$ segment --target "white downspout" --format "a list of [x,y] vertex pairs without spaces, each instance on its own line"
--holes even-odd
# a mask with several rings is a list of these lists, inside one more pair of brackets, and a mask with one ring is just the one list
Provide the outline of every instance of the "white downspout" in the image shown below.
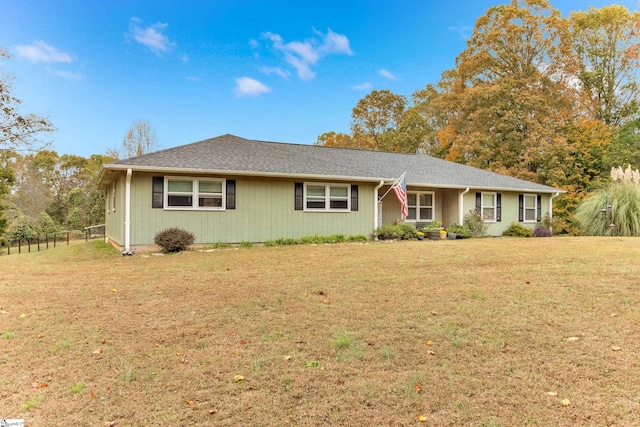
[[131,255],[130,243],[131,213],[131,183],[132,169],[128,168],[127,171],[125,189],[125,220],[124,224],[125,228],[125,249],[122,255]]
[[464,195],[468,193],[470,190],[470,188],[466,188],[463,192],[459,194],[459,219],[458,223],[459,225],[463,225],[464,221],[464,212],[463,207],[464,207],[463,203]]
[[[378,190],[384,185],[384,181],[381,180],[379,184],[375,187],[374,192],[374,219],[373,230],[375,230],[378,226],[378,219],[379,215],[378,208],[379,203],[378,196]],[[374,240],[377,240],[377,236],[374,236]]]
[[549,213],[550,220],[553,220],[553,209],[552,211],[553,203],[553,199],[561,194],[559,193],[561,192],[557,192],[551,196],[549,200],[549,209],[548,213]]

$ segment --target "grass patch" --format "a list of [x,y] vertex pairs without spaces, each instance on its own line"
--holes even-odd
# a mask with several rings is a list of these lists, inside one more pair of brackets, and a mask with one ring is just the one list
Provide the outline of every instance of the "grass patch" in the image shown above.
[[[187,252],[171,257],[140,256],[124,257],[99,241],[83,242],[42,252],[1,257],[0,289],[2,342],[0,392],[4,414],[18,414],[29,425],[103,425],[106,419],[124,425],[416,425],[418,413],[428,416],[428,425],[640,425],[640,362],[640,286],[636,285],[640,262],[638,239],[613,237],[552,238],[548,239],[471,239],[436,242],[372,242],[360,245],[299,244],[272,248],[255,245],[251,250]],[[36,389],[31,385],[47,383],[47,388]],[[562,407],[562,399],[570,399],[571,405]]]
[[83,383],[74,383],[69,386],[69,393],[72,395],[77,395],[83,393],[86,387]]
[[33,396],[22,405],[22,409],[25,413],[39,406],[44,400],[44,396],[40,395],[37,395]]

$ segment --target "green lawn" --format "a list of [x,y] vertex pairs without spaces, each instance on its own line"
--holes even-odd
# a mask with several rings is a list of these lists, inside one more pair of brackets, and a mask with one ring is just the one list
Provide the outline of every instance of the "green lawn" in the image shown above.
[[640,425],[640,240],[629,238],[490,238],[453,241],[423,241],[221,249],[162,256],[146,254],[125,257],[100,242],[78,243],[38,253],[0,256],[0,418],[24,418],[27,425],[145,426],[149,425],[304,426],[422,425],[419,415],[431,426],[566,426]]

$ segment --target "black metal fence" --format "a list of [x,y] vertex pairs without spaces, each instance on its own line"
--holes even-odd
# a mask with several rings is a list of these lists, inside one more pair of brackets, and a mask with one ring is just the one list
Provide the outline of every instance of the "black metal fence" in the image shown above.
[[53,233],[52,235],[45,235],[43,238],[39,236],[35,238],[11,240],[8,241],[9,245],[7,248],[7,255],[10,255],[17,250],[18,255],[24,251],[32,252],[32,249],[39,251],[55,247],[60,244],[64,244],[69,245],[70,236],[71,232],[69,231]]

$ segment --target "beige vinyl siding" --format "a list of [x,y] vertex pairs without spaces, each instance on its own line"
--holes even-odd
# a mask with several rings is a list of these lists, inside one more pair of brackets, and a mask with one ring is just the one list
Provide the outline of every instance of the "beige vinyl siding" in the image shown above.
[[[380,188],[379,193],[381,196],[387,193],[382,202],[382,224],[393,224],[402,220],[401,209],[400,204],[394,192],[392,191],[387,192],[390,187],[387,186]],[[433,192],[435,201],[434,212],[434,219],[437,220],[442,221],[442,206],[443,190],[431,188],[418,189],[413,187],[408,187],[407,192]],[[414,224],[416,221],[406,221],[410,224]],[[425,221],[417,221],[421,223]]]
[[158,231],[172,227],[181,227],[193,233],[196,237],[196,243],[204,244],[221,242],[238,243],[244,241],[260,242],[282,238],[298,238],[311,235],[325,235],[338,234],[353,235],[358,234],[371,235],[373,228],[373,184],[363,183],[352,183],[359,185],[359,210],[354,212],[314,212],[296,211],[294,203],[294,182],[302,182],[298,180],[221,176],[217,177],[236,180],[236,209],[220,211],[188,210],[166,210],[158,208],[151,208],[152,188],[152,177],[161,175],[134,173],[131,182],[131,245],[144,245],[153,244],[154,236]]

